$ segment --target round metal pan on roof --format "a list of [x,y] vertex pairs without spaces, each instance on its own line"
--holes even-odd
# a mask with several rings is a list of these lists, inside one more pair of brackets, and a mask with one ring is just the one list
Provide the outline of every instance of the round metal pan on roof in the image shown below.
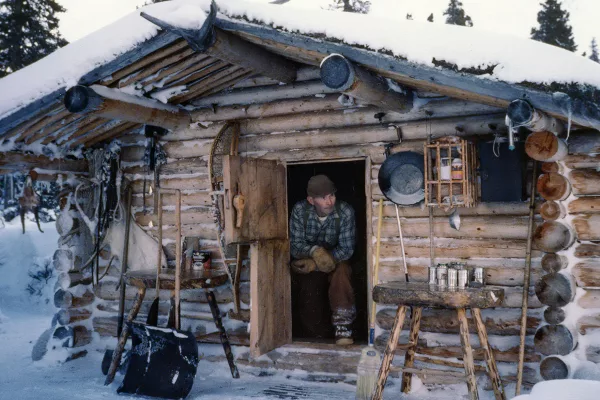
[[408,151],[395,153],[389,156],[385,161],[380,169],[378,177],[379,187],[386,198],[398,205],[413,205],[420,202],[424,199],[424,155],[417,153]]

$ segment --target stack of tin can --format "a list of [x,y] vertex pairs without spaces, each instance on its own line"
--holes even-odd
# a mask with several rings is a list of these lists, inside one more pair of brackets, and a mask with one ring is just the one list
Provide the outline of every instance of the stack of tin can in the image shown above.
[[472,279],[470,279],[470,270],[466,269],[466,263],[454,262],[449,264],[441,263],[434,267],[429,267],[428,282],[431,285],[435,285],[440,288],[461,289],[468,287],[468,286],[479,287],[483,286],[483,268],[479,267],[472,268]]

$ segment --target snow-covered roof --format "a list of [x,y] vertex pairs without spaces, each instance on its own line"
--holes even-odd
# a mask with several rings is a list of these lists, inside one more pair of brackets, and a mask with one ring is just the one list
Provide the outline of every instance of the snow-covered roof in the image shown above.
[[[539,87],[553,83],[587,85],[596,90],[600,89],[600,64],[562,49],[530,40],[464,27],[398,19],[379,18],[367,15],[320,10],[297,9],[291,6],[251,3],[238,0],[220,0],[219,5],[218,26],[231,27],[231,23],[241,25],[256,25],[272,28],[276,31],[302,35],[332,43],[340,43],[386,55],[425,68],[450,69],[478,77],[483,83],[488,80],[512,84],[527,83]],[[74,85],[96,68],[114,60],[158,35],[159,28],[142,18],[138,10],[118,21],[53,53],[45,58],[0,80],[0,120],[47,95]],[[210,0],[173,0],[144,7],[146,13],[177,26],[191,29],[200,28],[210,7]]]

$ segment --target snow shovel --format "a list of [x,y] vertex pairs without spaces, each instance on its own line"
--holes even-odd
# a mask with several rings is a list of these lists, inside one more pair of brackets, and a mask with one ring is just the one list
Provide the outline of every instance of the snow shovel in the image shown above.
[[[134,322],[130,323],[132,342],[132,347],[126,373],[123,381],[117,392],[172,399],[185,398],[191,390],[194,380],[199,360],[198,349],[196,339],[192,332],[184,332],[180,331],[179,304],[181,276],[181,192],[176,190],[177,203],[176,208],[177,231],[176,254],[175,283],[175,329],[162,328]],[[162,249],[162,234],[159,232],[159,249]],[[162,210],[162,197],[159,193],[159,210]],[[157,287],[160,271],[160,266],[157,272]]]

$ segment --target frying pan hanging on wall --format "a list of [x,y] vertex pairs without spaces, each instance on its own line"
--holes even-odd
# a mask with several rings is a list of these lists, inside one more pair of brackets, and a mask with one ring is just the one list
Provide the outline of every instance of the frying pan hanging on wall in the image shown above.
[[418,203],[424,199],[424,155],[417,153],[409,151],[395,153],[389,156],[385,161],[380,169],[378,176],[379,186],[381,191],[387,199],[399,205],[413,205]]

